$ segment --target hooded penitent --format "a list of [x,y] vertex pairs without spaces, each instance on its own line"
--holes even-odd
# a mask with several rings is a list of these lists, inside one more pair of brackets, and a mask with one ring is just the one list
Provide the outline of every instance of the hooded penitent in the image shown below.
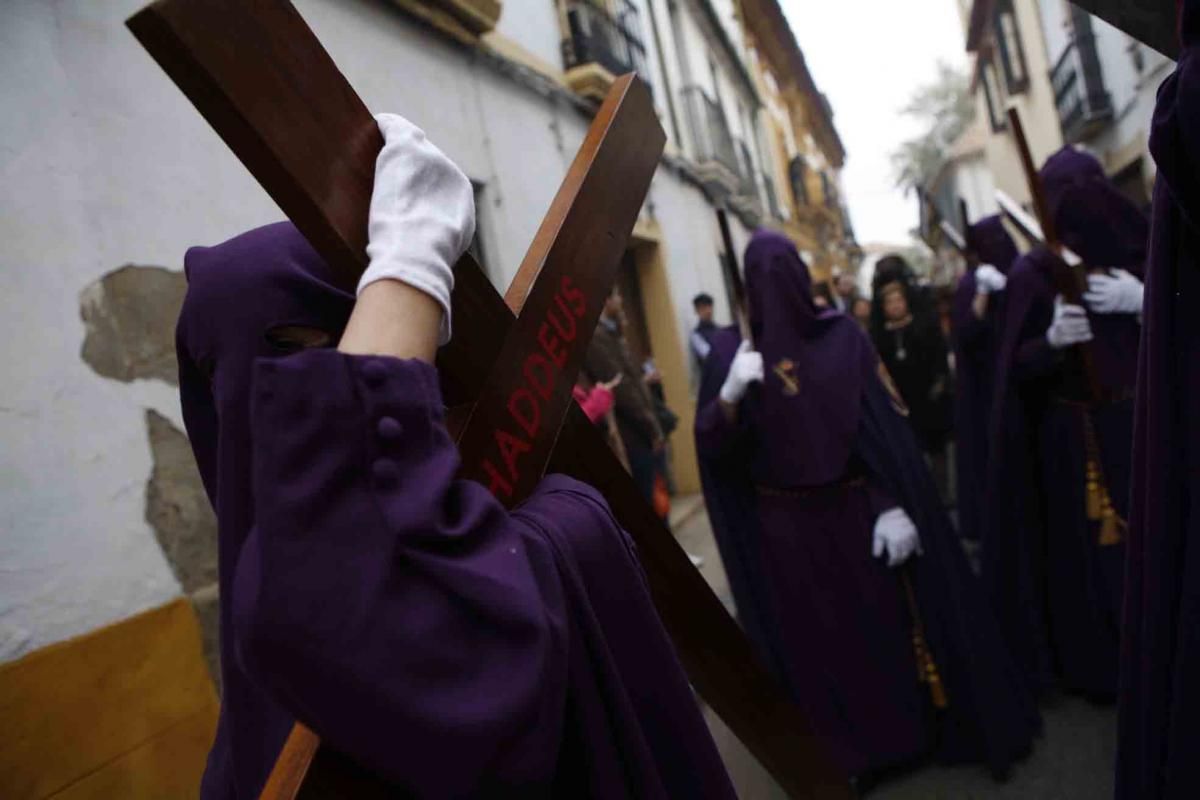
[[[862,773],[933,751],[947,760],[983,760],[999,772],[1027,748],[1038,723],[1032,701],[1013,668],[979,594],[908,425],[879,378],[873,349],[853,319],[836,312],[818,313],[811,302],[808,271],[791,242],[777,233],[757,232],[745,253],[746,282],[753,342],[763,355],[765,380],[749,389],[732,423],[715,398],[738,346],[736,331],[723,331],[708,360],[696,428],[706,491],[723,557],[733,552],[743,589],[733,588],[742,618],[752,617],[764,649],[835,758],[848,773]],[[924,552],[899,571],[871,557],[872,528],[878,513],[900,505],[918,526]],[[919,682],[912,637],[914,624],[901,575],[906,573],[932,660],[921,659],[921,666],[937,673],[937,681]]]
[[[257,796],[294,720],[303,721],[332,746],[411,797],[540,796],[732,797],[732,789],[681,669],[656,617],[630,542],[595,491],[565,477],[548,477],[522,508],[510,515],[478,484],[455,481],[459,457],[445,430],[437,373],[425,362],[341,354],[334,349],[355,299],[290,223],[253,230],[216,247],[191,249],[185,258],[189,287],[177,333],[184,418],[205,485],[218,515],[221,607],[222,711],[202,790],[204,798]],[[298,340],[327,346],[294,352]]]
[[[970,268],[961,278],[955,292],[952,311],[953,341],[956,370],[954,411],[958,507],[960,532],[968,539],[979,540],[986,480],[988,425],[992,403],[995,360],[1003,314],[1004,292],[995,292],[989,295],[984,316],[977,317],[973,309],[977,288],[974,269]],[[1006,275],[1018,255],[1017,248],[999,216],[993,214],[968,227],[966,234],[967,246],[979,264],[990,264]]]
[[[1132,431],[1132,392],[1140,328],[1135,314],[1087,314],[1095,338],[1088,346],[1101,396],[1095,397],[1084,370],[1079,347],[1057,350],[1050,345],[1045,334],[1052,321],[1058,275],[1067,267],[1045,248],[1036,248],[1018,259],[1009,273],[996,363],[994,404],[990,428],[987,515],[983,536],[984,581],[1008,640],[1031,686],[1041,691],[1054,683],[1092,696],[1111,698],[1115,693]],[[1049,158],[1041,173],[1058,236],[1095,268],[1119,267],[1140,275],[1146,247],[1145,217],[1104,178],[1094,157],[1067,147]]]
[[1200,796],[1200,777],[1194,760],[1200,744],[1200,525],[1200,371],[1197,354],[1200,350],[1200,168],[1200,2],[1184,0],[1181,7],[1182,47],[1174,74],[1160,87],[1149,146],[1158,168],[1144,306],[1144,324],[1137,380],[1132,487],[1121,660],[1116,796],[1120,800],[1162,800]]

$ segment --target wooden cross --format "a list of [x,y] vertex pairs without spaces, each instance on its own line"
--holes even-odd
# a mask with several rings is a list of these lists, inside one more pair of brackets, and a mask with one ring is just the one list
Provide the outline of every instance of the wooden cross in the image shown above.
[[[661,152],[664,138],[645,85],[628,75],[615,81],[503,301],[469,255],[455,265],[454,338],[437,356],[452,432],[458,431],[465,474],[486,483],[507,505],[520,501],[547,468],[585,481],[604,493],[617,520],[635,539],[656,607],[698,692],[792,797],[849,798],[850,790],[805,720],[757,659],[747,639],[628,477],[602,437],[570,399],[570,389]],[[159,0],[127,21],[130,29],[321,255],[352,283],[366,266],[366,225],[375,161],[383,142],[372,116],[288,0]],[[338,754],[320,749],[314,734],[297,724],[264,790],[264,797],[385,794],[386,790]],[[575,314],[575,338],[558,331],[551,314]]]

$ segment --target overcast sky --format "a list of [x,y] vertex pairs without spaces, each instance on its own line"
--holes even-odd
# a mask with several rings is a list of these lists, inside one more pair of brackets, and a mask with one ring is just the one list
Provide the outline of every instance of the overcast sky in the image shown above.
[[916,200],[895,188],[889,154],[902,141],[920,129],[898,112],[917,87],[934,79],[939,59],[964,69],[968,64],[963,30],[955,0],[780,0],[819,89],[827,95],[835,113],[834,122],[848,154],[842,180],[858,242],[904,244],[917,221]]

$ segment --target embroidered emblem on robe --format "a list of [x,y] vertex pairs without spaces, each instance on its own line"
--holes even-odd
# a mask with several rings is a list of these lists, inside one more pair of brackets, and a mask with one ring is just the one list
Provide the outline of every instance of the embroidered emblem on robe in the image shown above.
[[796,396],[799,392],[799,386],[798,379],[795,374],[795,364],[791,359],[783,358],[774,366],[773,370],[780,379],[783,385],[783,394],[786,396]]

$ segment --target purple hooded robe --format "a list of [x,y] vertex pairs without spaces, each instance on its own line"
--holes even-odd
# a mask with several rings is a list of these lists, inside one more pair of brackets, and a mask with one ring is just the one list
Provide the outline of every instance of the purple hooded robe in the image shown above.
[[1160,88],[1149,144],[1158,169],[1144,307],[1145,317],[1137,381],[1132,489],[1121,660],[1116,797],[1120,800],[1182,800],[1200,797],[1200,775],[1195,762],[1200,749],[1200,360],[1200,323],[1196,320],[1200,301],[1200,47],[1200,1],[1184,0],[1181,20],[1182,48],[1175,72]]
[[[998,773],[1027,750],[1039,723],[1034,703],[1009,659],[963,555],[912,432],[877,375],[877,356],[855,321],[835,311],[818,312],[812,302],[809,274],[793,243],[778,233],[760,231],[753,236],[744,259],[753,338],[764,359],[766,381],[750,388],[731,424],[716,398],[740,341],[733,328],[718,333],[707,361],[696,428],[708,503],[744,625],[751,618],[766,654],[842,769],[853,775],[880,769],[934,751],[947,761],[982,760]],[[872,529],[878,513],[901,505],[919,528],[924,552],[906,564],[928,643],[950,701],[946,709],[934,710],[928,689],[918,681],[911,635],[912,623],[899,573],[871,556]]]
[[[1093,404],[1076,348],[1055,351],[1046,340],[1057,292],[1054,275],[1066,266],[1045,248],[1036,248],[1018,259],[1009,275],[996,368],[983,548],[983,579],[1014,656],[1036,692],[1055,685],[1101,699],[1115,696],[1124,544],[1101,542],[1100,525],[1087,516],[1088,425],[1112,505],[1121,519],[1127,519],[1132,428],[1132,392],[1140,328],[1136,315],[1088,313],[1094,336],[1091,347],[1104,401]],[[1148,230],[1143,214],[1108,181],[1095,158],[1067,146],[1049,158],[1040,173],[1059,236],[1091,267],[1118,267],[1142,275]]]
[[185,260],[189,286],[177,333],[182,408],[198,465],[218,517],[223,697],[219,726],[201,788],[203,798],[257,797],[294,720],[303,721],[332,748],[386,781],[401,795],[424,797],[733,797],[728,777],[650,599],[632,544],[594,489],[562,476],[547,477],[523,506],[510,514],[476,483],[456,480],[460,459],[445,429],[437,372],[426,362],[347,355],[330,348],[289,352],[272,330],[281,325],[317,328],[336,344],[355,299],[291,224],[280,223],[251,231],[215,247],[190,249]]
[[[956,372],[954,415],[956,450],[957,493],[960,534],[974,542],[980,538],[987,476],[988,425],[992,404],[995,361],[1003,315],[1004,292],[995,292],[989,295],[987,309],[981,319],[973,311],[976,288],[974,269],[968,269],[959,282],[953,299],[951,320]],[[997,214],[982,219],[967,228],[967,246],[980,264],[990,264],[1006,275],[1018,255],[1017,248]]]

